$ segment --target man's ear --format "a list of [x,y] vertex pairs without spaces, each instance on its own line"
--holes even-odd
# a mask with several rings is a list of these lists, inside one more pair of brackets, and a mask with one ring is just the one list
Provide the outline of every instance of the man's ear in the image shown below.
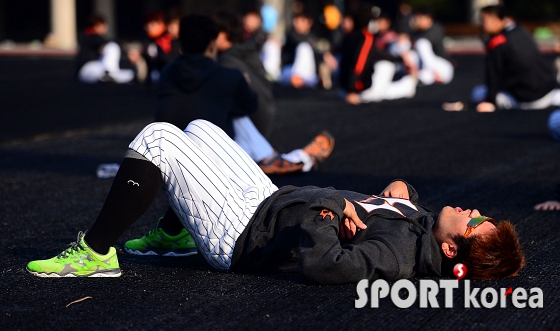
[[451,243],[443,242],[441,245],[442,250],[445,256],[451,259],[457,256],[457,250],[455,245]]

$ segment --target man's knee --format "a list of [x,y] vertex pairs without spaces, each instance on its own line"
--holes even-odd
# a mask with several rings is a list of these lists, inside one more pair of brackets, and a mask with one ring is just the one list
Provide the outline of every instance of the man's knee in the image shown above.
[[214,131],[216,129],[221,130],[219,127],[212,123],[206,120],[201,119],[197,119],[190,122],[187,126],[185,130],[191,132],[196,131],[202,129],[202,130],[210,128]]
[[120,55],[121,50],[119,45],[115,42],[108,42],[103,48],[102,54],[107,55],[109,54],[112,55]]

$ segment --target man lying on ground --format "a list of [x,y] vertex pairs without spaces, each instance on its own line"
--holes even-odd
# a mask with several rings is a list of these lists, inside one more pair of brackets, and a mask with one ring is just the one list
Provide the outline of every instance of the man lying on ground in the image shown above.
[[[212,268],[220,271],[251,272],[298,272],[309,280],[325,284],[353,283],[365,279],[373,280],[379,278],[390,280],[413,277],[449,275],[455,263],[466,263],[471,279],[490,279],[515,275],[524,266],[524,258],[515,230],[509,221],[498,223],[474,210],[446,207],[438,215],[419,205],[416,190],[404,181],[395,180],[378,196],[328,188],[287,186],[278,189],[242,149],[218,127],[204,120],[190,122],[185,131],[167,123],[153,123],[144,128],[131,143],[98,218],[85,235],[80,231],[76,242],[51,259],[30,262],[27,267],[28,272],[41,277],[117,277],[121,274],[114,245],[123,232],[141,216],[152,203],[163,182],[169,201],[181,224],[192,234],[199,252]],[[137,249],[151,249],[158,254],[174,250],[180,241],[181,232],[177,235],[177,230],[157,227],[148,234],[159,239]]]

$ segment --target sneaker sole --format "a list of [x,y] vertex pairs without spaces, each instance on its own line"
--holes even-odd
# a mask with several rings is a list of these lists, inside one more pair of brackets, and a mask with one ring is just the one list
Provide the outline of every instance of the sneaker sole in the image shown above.
[[124,248],[125,251],[130,254],[142,256],[158,256],[179,257],[184,257],[188,256],[195,255],[199,252],[196,252],[198,251],[181,253],[175,252],[169,252],[162,254],[156,252],[152,250],[145,252],[144,252],[137,250],[133,250],[128,248]]
[[77,277],[120,277],[122,273],[120,269],[116,270],[95,272],[91,274],[85,275],[76,275],[71,273],[64,275],[60,275],[56,273],[40,273],[32,271],[28,269],[26,269],[28,272],[37,277],[48,278],[54,278]]

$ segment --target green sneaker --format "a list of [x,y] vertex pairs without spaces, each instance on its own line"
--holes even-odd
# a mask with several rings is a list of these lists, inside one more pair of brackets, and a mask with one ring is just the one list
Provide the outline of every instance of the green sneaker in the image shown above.
[[197,254],[197,250],[196,245],[192,237],[188,231],[184,228],[177,236],[171,236],[164,232],[159,226],[160,218],[158,221],[158,225],[141,238],[127,241],[124,246],[125,251],[131,254],[140,255],[157,255],[178,257],[183,256],[188,256]]
[[121,274],[115,248],[111,247],[109,251],[106,255],[101,255],[93,251],[84,241],[84,233],[80,231],[76,242],[72,242],[65,250],[53,258],[46,260],[30,261],[27,266],[27,271],[36,276],[41,277],[119,277]]

